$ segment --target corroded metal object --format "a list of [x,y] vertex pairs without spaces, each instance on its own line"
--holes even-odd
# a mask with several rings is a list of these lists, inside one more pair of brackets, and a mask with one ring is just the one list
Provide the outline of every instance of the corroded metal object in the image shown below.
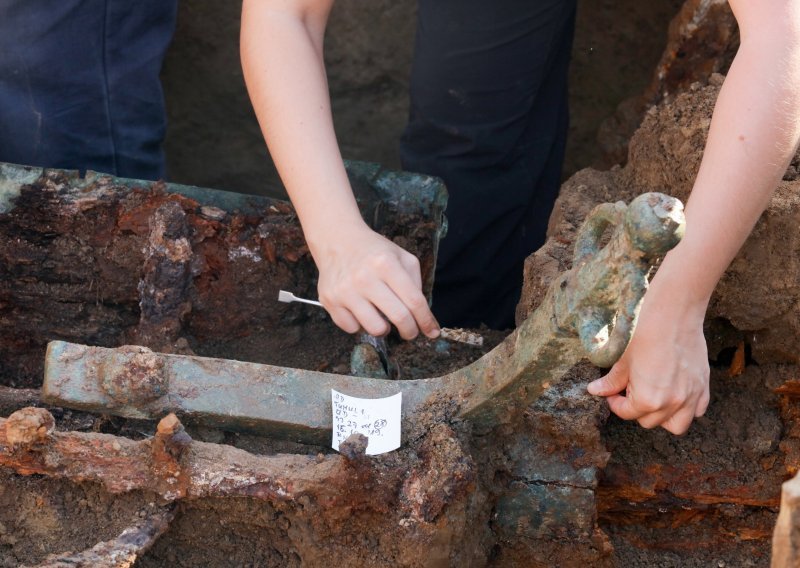
[[78,568],[84,566],[95,568],[129,568],[152,547],[155,542],[169,529],[170,525],[176,514],[174,507],[169,507],[156,510],[144,519],[139,519],[115,538],[109,541],[100,542],[90,549],[81,552],[50,555],[42,562],[29,568]]
[[[563,377],[569,368],[585,357],[598,366],[608,367],[621,356],[633,332],[649,274],[656,260],[679,242],[685,227],[682,203],[663,194],[649,193],[638,197],[627,208],[623,203],[601,205],[591,213],[577,238],[573,268],[555,281],[541,306],[501,344],[473,364],[441,377],[410,381],[392,381],[354,377],[266,365],[209,358],[161,354],[137,347],[106,349],[55,341],[48,346],[43,398],[51,404],[135,418],[156,419],[171,411],[190,421],[220,428],[250,431],[307,442],[321,442],[329,436],[331,425],[330,389],[365,398],[386,397],[402,391],[404,427],[417,420],[420,414],[442,400],[456,402],[459,416],[472,420],[478,429],[489,429],[528,405]],[[608,229],[611,234],[607,246],[600,246]]]

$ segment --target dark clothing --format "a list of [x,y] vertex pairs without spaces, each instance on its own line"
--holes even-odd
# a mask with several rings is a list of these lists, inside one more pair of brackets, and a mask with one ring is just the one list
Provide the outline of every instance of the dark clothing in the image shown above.
[[514,326],[514,311],[520,296],[524,259],[544,243],[548,219],[559,188],[568,120],[567,101],[567,71],[572,41],[576,0],[420,0],[415,54],[412,71],[410,120],[401,142],[403,169],[442,177],[450,194],[448,209],[449,232],[440,245],[432,308],[441,324],[474,327],[482,323],[498,329]]
[[166,123],[165,110],[159,75],[164,55],[173,35],[177,11],[177,0],[0,0],[0,161],[42,166],[94,170],[131,178],[156,179],[165,176],[162,146]]

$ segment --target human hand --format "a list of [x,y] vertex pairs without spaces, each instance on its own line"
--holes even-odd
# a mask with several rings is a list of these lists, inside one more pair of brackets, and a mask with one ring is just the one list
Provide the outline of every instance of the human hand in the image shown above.
[[416,257],[364,225],[344,228],[337,227],[335,235],[331,235],[316,246],[310,245],[320,274],[318,285],[319,299],[338,327],[349,333],[355,333],[362,329],[374,336],[384,336],[390,329],[387,319],[396,326],[403,339],[414,339],[420,331],[430,338],[439,337],[439,327],[423,293],[419,262]]
[[606,375],[587,385],[590,394],[606,397],[611,411],[625,420],[635,420],[646,429],[661,426],[675,435],[685,434],[694,418],[704,414],[709,402],[709,368],[706,344],[702,327],[705,305],[702,301],[684,309],[672,293],[662,293],[656,286],[646,294],[634,335],[624,354]]

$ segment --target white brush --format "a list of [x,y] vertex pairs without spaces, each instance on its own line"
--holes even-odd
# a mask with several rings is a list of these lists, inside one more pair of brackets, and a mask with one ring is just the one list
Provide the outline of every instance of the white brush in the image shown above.
[[278,301],[286,303],[297,302],[304,303],[320,307],[324,307],[320,302],[312,300],[297,297],[293,293],[283,290],[279,291]]

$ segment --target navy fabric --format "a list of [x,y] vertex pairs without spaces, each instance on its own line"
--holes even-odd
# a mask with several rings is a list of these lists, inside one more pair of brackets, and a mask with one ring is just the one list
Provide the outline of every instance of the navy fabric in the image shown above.
[[39,166],[94,170],[132,178],[157,179],[164,177],[164,159],[162,146],[166,125],[164,102],[159,77],[164,55],[173,35],[177,11],[177,0],[0,0],[0,161]]
[[514,311],[520,297],[524,259],[544,243],[548,219],[559,188],[568,120],[567,97],[567,71],[572,41],[576,0],[420,0],[414,62],[412,71],[410,120],[400,144],[404,169],[442,177],[450,194],[448,209],[449,232],[440,247],[432,307],[441,324],[475,327],[483,323],[498,329],[514,327]]

